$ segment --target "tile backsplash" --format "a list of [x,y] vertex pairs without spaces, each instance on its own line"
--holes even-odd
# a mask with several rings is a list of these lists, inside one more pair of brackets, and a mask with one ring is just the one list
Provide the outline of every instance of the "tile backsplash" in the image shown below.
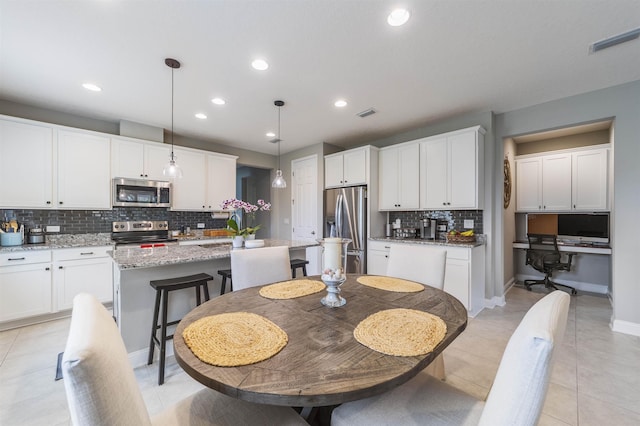
[[399,217],[403,228],[420,228],[420,219],[427,218],[447,221],[449,230],[455,229],[460,231],[468,229],[464,227],[464,220],[473,220],[474,224],[473,229],[476,234],[483,234],[483,210],[461,210],[457,211],[417,211],[395,212],[389,212],[389,219],[391,224]]
[[115,207],[111,210],[40,210],[0,209],[0,220],[4,221],[7,216],[15,216],[19,223],[24,224],[26,229],[39,225],[43,226],[52,225],[60,226],[60,234],[109,233],[112,228],[112,222],[117,221],[148,220],[167,220],[171,229],[179,229],[183,226],[195,229],[198,223],[204,223],[206,229],[226,228],[226,219],[212,219],[210,212],[170,211],[165,208],[145,208]]

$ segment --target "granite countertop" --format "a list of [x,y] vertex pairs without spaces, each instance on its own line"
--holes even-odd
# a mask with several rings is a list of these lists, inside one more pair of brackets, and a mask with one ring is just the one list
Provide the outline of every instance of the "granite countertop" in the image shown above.
[[[215,244],[191,245],[169,245],[161,247],[147,248],[123,248],[111,251],[110,253],[115,263],[120,270],[151,267],[217,259],[229,258],[232,247],[230,243],[213,243]],[[309,241],[291,240],[265,239],[265,247],[283,246],[287,246],[291,249],[299,249],[318,245],[318,243]],[[243,250],[243,248],[234,250]]]
[[477,235],[476,241],[472,243],[462,243],[448,242],[445,240],[428,240],[417,238],[402,238],[380,237],[372,237],[368,240],[376,241],[411,244],[431,245],[472,248],[484,245],[486,244],[484,235]]
[[104,246],[113,245],[110,233],[91,233],[87,234],[68,234],[46,235],[44,244],[25,244],[18,246],[4,246],[0,247],[0,253],[9,252],[15,252],[29,250],[44,250],[79,247]]

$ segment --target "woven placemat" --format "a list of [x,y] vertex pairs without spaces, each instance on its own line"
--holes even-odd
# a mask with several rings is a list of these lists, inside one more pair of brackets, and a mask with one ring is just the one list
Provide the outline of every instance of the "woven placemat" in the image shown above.
[[427,354],[442,341],[446,334],[446,325],[442,319],[426,312],[410,309],[399,308],[381,311],[371,315],[360,322],[353,332],[355,339],[360,343],[369,348],[387,355],[402,356],[414,356]]
[[397,292],[418,292],[424,290],[424,285],[414,282],[392,277],[380,276],[362,276],[357,278],[358,282],[364,285],[388,291]]
[[198,359],[211,365],[228,367],[246,365],[256,363],[272,357],[285,347],[288,341],[288,336],[282,329],[268,319],[256,314],[244,312],[235,312],[210,316],[199,319],[185,328],[182,335],[187,345]]
[[259,294],[265,298],[274,299],[291,299],[317,293],[325,289],[326,287],[324,283],[320,281],[305,279],[300,280],[291,280],[270,285],[263,287],[259,290]]

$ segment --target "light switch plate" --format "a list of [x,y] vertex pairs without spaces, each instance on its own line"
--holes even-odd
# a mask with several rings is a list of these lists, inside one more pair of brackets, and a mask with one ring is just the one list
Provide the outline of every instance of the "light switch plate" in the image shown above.
[[472,220],[464,220],[464,228],[466,229],[470,229],[474,228],[474,220],[470,219]]
[[197,229],[204,229],[205,227],[205,223],[197,223]]
[[45,230],[46,230],[47,233],[59,233],[60,231],[60,226],[47,225]]

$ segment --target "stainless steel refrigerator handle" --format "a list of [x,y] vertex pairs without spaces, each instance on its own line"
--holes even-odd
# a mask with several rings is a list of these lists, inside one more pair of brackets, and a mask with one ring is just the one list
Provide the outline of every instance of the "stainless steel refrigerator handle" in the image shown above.
[[[359,236],[355,224],[356,219],[351,213],[349,207],[350,203],[348,201],[345,205],[346,214],[349,228],[349,232],[351,236],[352,240],[352,248],[355,250],[360,250],[359,241]],[[355,202],[354,191],[352,188],[351,193],[352,197],[351,201],[351,205],[353,205],[355,210]]]
[[336,200],[335,220],[336,224],[336,237],[341,237],[342,220],[341,208],[342,204],[341,199],[341,194],[338,194]]

